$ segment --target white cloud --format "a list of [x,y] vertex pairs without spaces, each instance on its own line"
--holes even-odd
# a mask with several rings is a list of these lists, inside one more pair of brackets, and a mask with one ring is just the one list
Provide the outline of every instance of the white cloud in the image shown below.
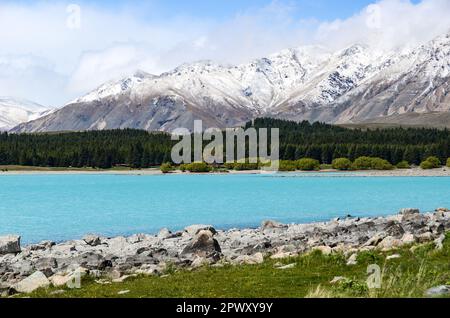
[[393,49],[398,47],[409,46],[414,47],[450,30],[450,19],[448,19],[450,12],[450,1],[446,0],[424,0],[420,3],[414,4],[407,0],[384,0],[368,6],[365,10],[346,20],[338,20],[330,22],[325,22],[319,25],[314,40],[337,48],[357,42],[365,43],[374,47],[386,49]]
[[[420,44],[450,29],[450,0],[424,0],[416,5],[407,0],[382,0],[347,19],[333,21],[299,20],[295,18],[296,7],[276,0],[270,5],[256,10],[237,13],[234,17],[221,22],[191,17],[184,17],[177,13],[169,19],[158,18],[158,11],[149,4],[134,4],[110,11],[86,4],[80,6],[80,28],[75,27],[77,19],[71,16],[76,10],[67,11],[67,4],[51,2],[39,2],[31,5],[6,3],[0,4],[0,95],[16,95],[42,103],[58,106],[94,88],[107,80],[120,77],[139,69],[156,74],[166,71],[182,63],[205,59],[211,59],[224,63],[240,63],[275,52],[282,49],[306,44],[319,43],[337,49],[360,41],[378,48],[391,49],[395,47]],[[152,13],[144,18],[143,11]]]

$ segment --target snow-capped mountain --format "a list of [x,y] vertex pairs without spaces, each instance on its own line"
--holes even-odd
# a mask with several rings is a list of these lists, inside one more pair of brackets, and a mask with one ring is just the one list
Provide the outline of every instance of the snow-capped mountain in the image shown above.
[[49,109],[43,106],[36,103],[25,100],[8,97],[0,97],[0,131],[8,130],[16,126],[21,123],[27,122],[31,120],[35,120],[49,113]]
[[192,128],[194,119],[202,119],[205,127],[227,127],[239,125],[256,117],[267,116],[297,120],[323,121],[331,123],[359,122],[407,113],[450,112],[450,34],[446,34],[413,50],[403,51],[382,52],[358,43],[336,53],[319,46],[310,46],[291,49],[238,66],[221,65],[206,61],[183,65],[172,71],[156,76],[141,72],[120,80],[107,83],[95,90],[47,116],[18,126],[12,131],[23,132],[75,130],[97,130],[119,128],[133,128],[168,131],[180,127]]

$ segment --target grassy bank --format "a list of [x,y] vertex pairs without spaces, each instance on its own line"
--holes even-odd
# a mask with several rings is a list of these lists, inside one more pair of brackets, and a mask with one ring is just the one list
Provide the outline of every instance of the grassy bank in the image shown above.
[[[437,250],[433,244],[419,245],[386,252],[376,251],[359,253],[357,265],[349,266],[345,257],[340,254],[326,255],[316,252],[294,258],[279,260],[267,259],[263,264],[253,265],[214,267],[205,267],[191,271],[168,269],[167,275],[159,277],[140,277],[132,278],[122,283],[99,284],[91,278],[83,280],[81,289],[67,289],[63,291],[53,288],[36,292],[30,295],[37,298],[46,297],[147,297],[151,298],[166,297],[170,298],[189,297],[222,297],[226,298],[245,297],[271,297],[275,298],[282,297],[298,298],[309,297],[423,297],[426,290],[439,285],[450,284],[450,233],[448,233],[442,250]],[[367,267],[371,264],[378,264],[382,270],[382,288],[370,290],[367,286]],[[346,278],[335,284],[329,283],[338,275]],[[292,265],[287,269],[277,269],[281,265]],[[387,259],[397,253],[399,258]],[[129,291],[123,295],[118,293],[124,291]]]

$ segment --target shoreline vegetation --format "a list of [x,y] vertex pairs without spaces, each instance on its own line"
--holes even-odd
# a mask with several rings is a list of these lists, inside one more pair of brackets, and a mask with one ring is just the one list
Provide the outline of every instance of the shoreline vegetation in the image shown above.
[[[246,175],[267,174],[266,172],[259,170],[243,169],[245,170],[224,169],[209,169],[205,172],[182,170],[179,167],[171,165],[169,171],[163,172],[160,167],[149,168],[145,169],[136,169],[121,167],[110,169],[78,168],[59,168],[41,167],[19,166],[0,166],[0,176],[17,175],[118,175],[145,176],[172,175],[195,175],[199,174],[206,175]],[[387,170],[375,170],[371,169],[365,170],[340,170],[322,166],[320,169],[309,171],[300,170],[276,172],[274,175],[278,175],[314,177],[411,177],[450,177],[450,168],[446,166],[430,169],[424,169],[414,166],[407,169],[396,168]]]
[[[374,218],[339,218],[328,222],[307,224],[282,224],[275,221],[264,221],[258,229],[234,229],[226,231],[216,230],[212,225],[194,225],[174,233],[164,228],[156,235],[138,234],[128,237],[108,238],[96,235],[86,235],[83,239],[57,243],[47,241],[23,247],[20,246],[20,237],[12,235],[0,238],[0,294],[4,297],[223,297],[292,297],[450,297],[450,209],[441,208],[429,213],[421,213],[416,209],[402,209],[398,215]],[[376,277],[368,276],[368,268],[375,268]],[[372,278],[381,283],[374,287]]]
[[[283,168],[292,170],[292,163],[307,158],[318,161],[322,166],[331,166],[336,159],[347,158],[353,163],[359,158],[364,157],[381,158],[376,163],[376,169],[390,167],[384,160],[395,166],[420,165],[425,162],[424,168],[430,168],[435,161],[427,161],[428,157],[436,157],[443,166],[450,157],[450,130],[409,128],[377,129],[372,130],[348,129],[322,123],[296,122],[264,118],[260,118],[246,124],[243,128],[268,129],[279,128],[279,153]],[[119,130],[25,134],[0,133],[0,165],[11,165],[45,167],[64,167],[72,169],[85,169],[94,168],[107,169],[125,167],[136,169],[156,167],[171,161],[171,151],[177,142],[171,140],[171,135],[161,132],[151,132],[140,130],[125,129]],[[341,159],[340,164],[345,166],[345,162]],[[205,140],[203,146],[208,145]],[[226,152],[226,144],[223,150]]]
[[[129,176],[151,176],[174,175],[249,175],[268,174],[260,170],[225,170],[202,172],[192,172],[173,169],[168,173],[163,173],[160,168],[136,169],[125,168],[113,169],[98,169],[88,168],[82,169],[60,168],[44,168],[13,166],[0,166],[0,176],[38,175],[106,175]],[[412,167],[408,169],[378,170],[346,170],[326,169],[311,171],[279,171],[271,175],[275,176],[322,177],[450,177],[450,168],[446,167],[425,170],[419,167]]]

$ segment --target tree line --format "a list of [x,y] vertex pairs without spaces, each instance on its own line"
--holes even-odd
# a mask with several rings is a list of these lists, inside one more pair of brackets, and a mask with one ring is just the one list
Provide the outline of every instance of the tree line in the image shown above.
[[[296,122],[266,118],[262,118],[246,124],[244,128],[280,128],[280,159],[294,161],[303,158],[315,159],[322,164],[331,164],[336,158],[347,158],[353,161],[360,157],[376,157],[384,159],[395,165],[403,161],[417,165],[430,156],[434,156],[445,162],[450,156],[450,130],[401,128],[364,130],[358,129],[348,129],[322,123]],[[0,133],[0,165],[13,165],[59,167],[88,167],[109,168],[120,165],[136,168],[147,168],[171,161],[171,150],[176,141],[171,141],[170,134],[130,129],[118,130],[37,134],[18,134]]]

